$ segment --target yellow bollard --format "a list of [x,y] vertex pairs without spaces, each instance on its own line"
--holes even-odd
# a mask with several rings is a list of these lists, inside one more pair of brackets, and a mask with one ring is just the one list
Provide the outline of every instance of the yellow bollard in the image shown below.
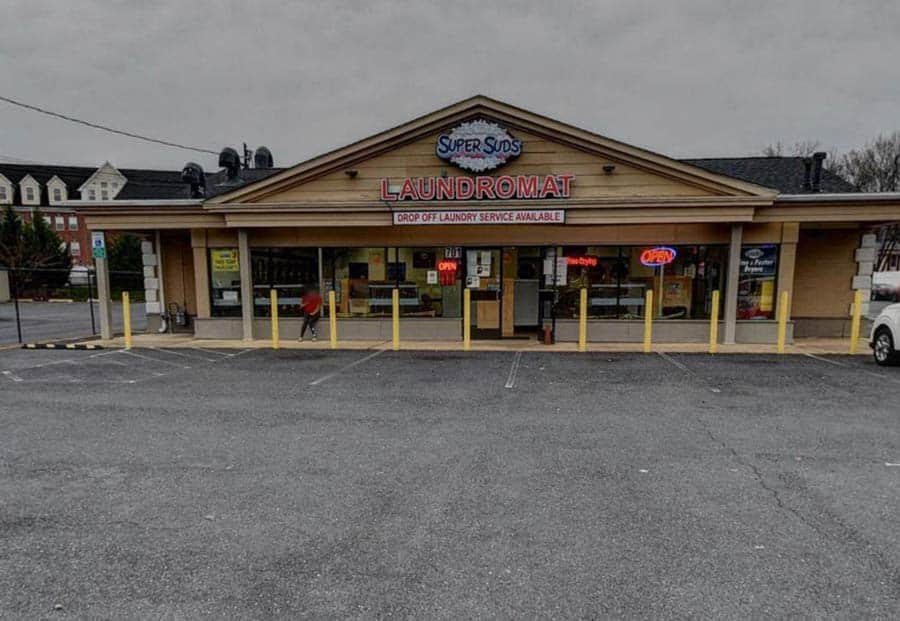
[[128,350],[132,349],[131,315],[130,304],[130,294],[126,291],[122,293],[122,307],[124,330],[125,349]]
[[392,343],[394,351],[398,351],[400,346],[400,333],[399,310],[399,289],[395,288],[392,291]]
[[786,290],[782,291],[779,306],[777,344],[777,353],[781,354],[785,354],[786,333],[788,313],[788,307],[789,295]]
[[849,353],[852,355],[857,353],[858,343],[860,335],[862,293],[860,290],[856,290],[854,298],[851,328],[851,339]]
[[328,295],[329,311],[329,332],[331,349],[337,349],[337,328],[336,315],[337,311],[336,304],[336,294],[334,290],[330,290]]
[[719,290],[714,290],[712,293],[710,317],[710,321],[709,354],[716,354],[718,349],[718,321],[720,298],[720,294]]
[[471,316],[470,312],[471,300],[471,293],[470,289],[466,288],[463,293],[463,315],[464,319],[463,334],[463,341],[464,351],[470,351],[471,341]]
[[587,336],[587,288],[581,288],[580,293],[579,322],[579,329],[578,352],[586,352]]
[[653,299],[653,290],[651,289],[646,292],[645,301],[645,315],[644,326],[643,349],[644,353],[651,353],[652,327]]
[[279,349],[279,328],[278,305],[277,289],[270,289],[270,296],[271,331],[272,345],[272,349]]

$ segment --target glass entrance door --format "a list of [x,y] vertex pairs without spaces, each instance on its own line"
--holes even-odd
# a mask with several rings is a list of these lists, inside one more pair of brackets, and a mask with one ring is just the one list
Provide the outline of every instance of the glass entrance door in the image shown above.
[[498,248],[480,248],[466,250],[466,286],[470,291],[472,305],[471,336],[477,339],[501,339],[502,295],[502,251]]

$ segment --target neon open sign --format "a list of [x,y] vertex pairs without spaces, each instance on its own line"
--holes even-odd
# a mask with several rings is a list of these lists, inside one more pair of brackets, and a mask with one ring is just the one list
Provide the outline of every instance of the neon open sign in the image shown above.
[[571,256],[566,258],[567,265],[571,266],[592,267],[596,267],[598,263],[597,257],[591,256]]
[[640,256],[640,262],[644,265],[650,267],[662,266],[671,263],[676,258],[677,254],[675,249],[668,247],[657,247],[644,250]]

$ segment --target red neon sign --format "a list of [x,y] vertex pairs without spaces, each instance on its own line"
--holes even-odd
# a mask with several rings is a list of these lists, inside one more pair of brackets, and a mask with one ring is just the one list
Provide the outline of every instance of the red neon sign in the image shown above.
[[668,247],[657,247],[644,250],[640,256],[640,260],[643,265],[651,267],[661,266],[671,263],[677,255],[675,249]]
[[579,256],[575,257],[566,257],[566,261],[567,265],[571,266],[592,267],[596,267],[598,263],[597,257],[591,256]]
[[453,259],[445,259],[438,261],[437,265],[440,279],[440,284],[449,286],[454,284],[456,279],[456,274],[458,267],[458,262]]

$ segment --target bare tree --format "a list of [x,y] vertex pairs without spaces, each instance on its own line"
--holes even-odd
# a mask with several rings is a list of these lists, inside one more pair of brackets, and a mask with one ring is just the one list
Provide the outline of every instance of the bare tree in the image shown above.
[[888,135],[881,135],[861,148],[852,150],[840,158],[840,173],[854,185],[858,191],[867,192],[885,192],[900,191],[900,132],[896,131]]
[[762,151],[762,155],[769,157],[782,157],[786,156],[799,157],[810,157],[814,153],[821,150],[821,143],[817,140],[803,140],[795,142],[789,146],[785,146],[781,141],[768,145]]

